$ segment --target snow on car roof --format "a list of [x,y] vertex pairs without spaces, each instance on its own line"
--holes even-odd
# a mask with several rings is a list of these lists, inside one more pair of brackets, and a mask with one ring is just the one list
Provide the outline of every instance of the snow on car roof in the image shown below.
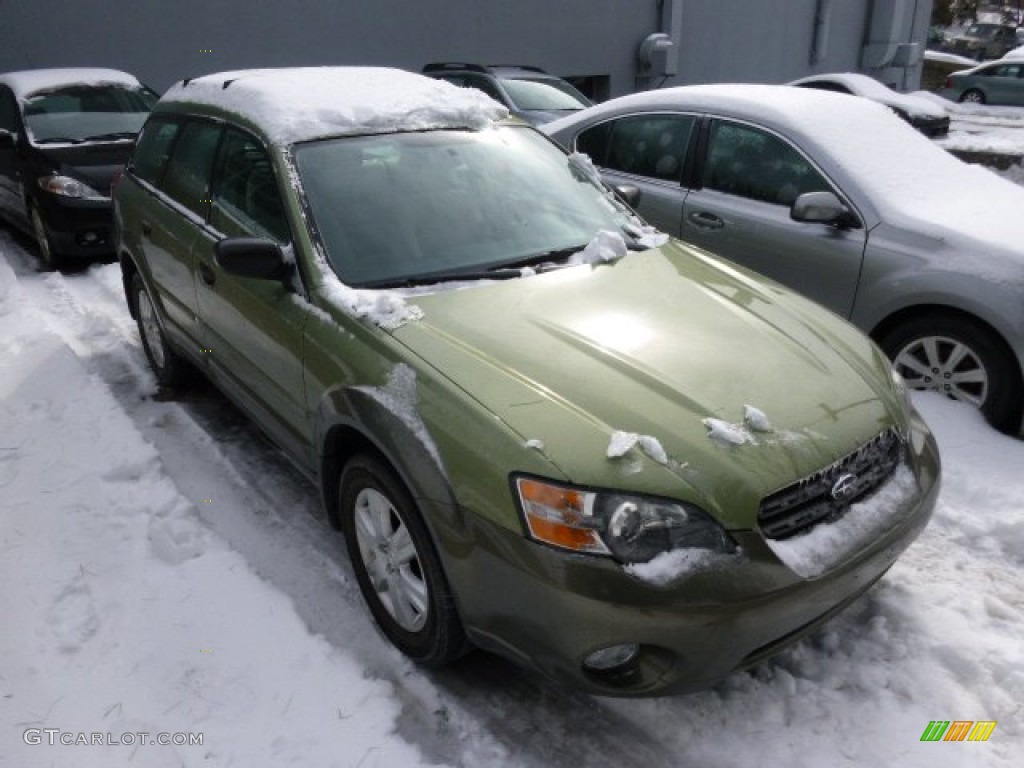
[[0,74],[0,83],[8,86],[19,100],[39,92],[61,87],[80,85],[94,85],[115,84],[139,87],[140,83],[134,76],[118,70],[101,68],[54,68],[9,72]]
[[933,117],[945,117],[947,113],[945,109],[939,105],[913,95],[901,93],[890,88],[872,77],[858,73],[832,73],[811,76],[793,81],[788,85],[799,85],[807,83],[827,83],[831,82],[843,84],[852,94],[884,103],[890,106],[900,108],[911,115]]
[[396,69],[363,67],[309,67],[301,68],[264,69],[219,73],[181,82],[170,88],[159,103],[184,103],[211,106],[235,113],[259,127],[272,142],[283,145],[328,136],[452,128],[482,129],[508,115],[507,109],[476,89],[460,88],[447,82]]

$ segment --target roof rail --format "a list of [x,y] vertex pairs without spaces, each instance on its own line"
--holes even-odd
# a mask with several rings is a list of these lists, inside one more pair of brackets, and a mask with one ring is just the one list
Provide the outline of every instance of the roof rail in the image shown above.
[[544,74],[548,73],[540,67],[530,65],[508,64],[492,64],[487,66],[491,68],[509,68],[535,72]]
[[433,62],[425,65],[422,70],[423,73],[450,70],[465,70],[484,73],[489,71],[487,67],[477,64],[462,62]]

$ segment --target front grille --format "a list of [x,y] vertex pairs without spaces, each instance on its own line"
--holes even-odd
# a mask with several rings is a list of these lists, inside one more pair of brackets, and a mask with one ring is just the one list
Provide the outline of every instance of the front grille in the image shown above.
[[834,521],[843,515],[849,506],[865,499],[879,489],[892,475],[903,458],[905,451],[905,441],[897,428],[890,428],[835,463],[774,493],[763,500],[758,511],[758,525],[766,538],[779,540],[789,538],[807,531],[819,523]]

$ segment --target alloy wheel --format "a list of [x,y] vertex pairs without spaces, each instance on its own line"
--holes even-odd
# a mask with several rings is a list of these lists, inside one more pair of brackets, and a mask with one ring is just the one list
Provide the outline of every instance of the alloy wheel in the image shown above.
[[55,263],[53,253],[45,227],[37,208],[33,204],[30,215],[34,233],[40,253],[41,261],[43,265],[46,269],[52,269]]
[[402,629],[408,632],[417,632],[426,624],[429,610],[429,593],[418,551],[408,528],[397,509],[385,495],[372,488],[364,488],[358,493],[355,504],[355,529],[359,552],[374,591],[387,612]]
[[911,389],[938,391],[954,399],[964,401],[981,408],[989,394],[989,374],[979,356],[971,347],[955,339],[943,336],[927,336],[908,342],[895,356],[894,365]]

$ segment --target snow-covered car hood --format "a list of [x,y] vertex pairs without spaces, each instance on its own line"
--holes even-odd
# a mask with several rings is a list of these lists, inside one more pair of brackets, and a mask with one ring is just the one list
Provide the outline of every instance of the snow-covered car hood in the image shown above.
[[[888,363],[866,338],[835,316],[778,286],[762,283],[710,257],[674,243],[657,250],[631,254],[611,265],[571,267],[526,278],[415,298],[423,317],[394,331],[397,339],[456,383],[526,441],[540,440],[546,456],[574,482],[602,486],[617,483],[655,493],[677,492],[681,474],[704,505],[745,495],[752,500],[836,461],[898,420]],[[611,436],[618,430],[655,437],[670,458],[665,466],[637,455],[645,470],[642,477],[633,463],[611,461],[607,455]],[[732,445],[709,436],[715,425],[709,418],[734,425],[748,437]],[[743,422],[747,404],[763,412],[774,429],[761,433]],[[714,509],[729,526],[748,527],[754,523],[736,510]]]

